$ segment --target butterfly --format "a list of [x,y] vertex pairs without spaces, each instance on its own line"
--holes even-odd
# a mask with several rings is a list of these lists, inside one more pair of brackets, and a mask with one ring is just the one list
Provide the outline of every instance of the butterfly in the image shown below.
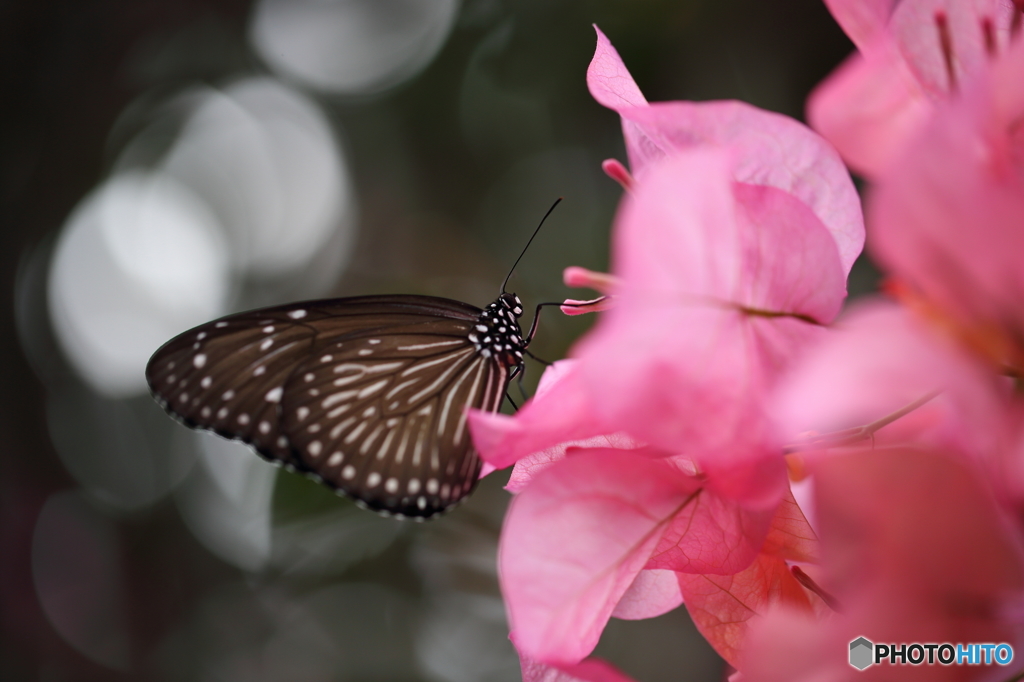
[[157,349],[146,367],[146,379],[156,399],[166,411],[189,426],[250,444],[263,458],[310,476],[360,504],[385,515],[423,520],[452,508],[474,490],[483,464],[471,440],[467,423],[467,408],[497,412],[511,380],[525,371],[524,356],[537,328],[537,314],[525,337],[518,323],[524,308],[517,294],[505,292],[507,276],[499,296],[484,309],[454,300],[420,295],[382,295],[300,302],[230,315],[186,331]]

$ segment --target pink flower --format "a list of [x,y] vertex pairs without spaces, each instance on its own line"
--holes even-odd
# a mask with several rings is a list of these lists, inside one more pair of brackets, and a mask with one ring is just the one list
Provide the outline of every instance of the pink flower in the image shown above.
[[[811,351],[779,387],[772,408],[784,440],[799,443],[801,433],[831,434],[875,422],[914,404],[914,410],[860,440],[881,446],[904,445],[959,453],[975,461],[1002,492],[1000,497],[1024,499],[1024,480],[1008,456],[1019,429],[1012,408],[1012,388],[1005,378],[994,374],[986,364],[967,353],[954,339],[938,333],[924,320],[890,302],[872,301],[858,303],[836,323],[827,341]],[[825,441],[816,446],[825,449],[839,445]],[[804,452],[806,459],[829,454]]]
[[650,166],[632,194],[625,197],[617,217],[613,245],[613,270],[619,281],[616,303],[572,352],[579,360],[581,392],[589,396],[589,409],[605,434],[623,432],[647,444],[691,457],[722,494],[754,504],[774,505],[784,486],[780,459],[765,426],[764,399],[777,377],[838,312],[845,293],[843,270],[833,238],[806,205],[778,189],[731,182],[732,155],[739,152],[707,149],[676,154]]
[[[645,568],[670,572],[732,574],[750,565],[763,544],[774,512],[750,512],[704,488],[702,478],[686,474],[672,459],[618,450],[583,450],[559,460],[537,474],[513,501],[503,529],[499,555],[499,571],[512,629],[518,649],[531,659],[551,664],[574,664],[590,654],[609,618]],[[632,615],[654,615],[678,604],[677,595],[661,581],[667,573],[643,577],[642,595],[634,594],[622,611],[627,615],[636,601],[651,600]]]
[[1020,372],[1024,365],[1024,270],[1019,257],[1024,251],[1024,142],[1019,122],[1024,115],[1024,43],[1018,42],[953,100],[942,105],[922,130],[906,145],[905,152],[879,180],[870,202],[873,256],[926,308],[928,314],[999,366]]
[[597,27],[597,49],[587,73],[588,88],[598,102],[620,114],[631,167],[634,175],[641,177],[651,163],[679,152],[701,148],[731,148],[740,150],[729,170],[730,178],[740,183],[777,189],[804,204],[820,221],[834,238],[846,274],[863,248],[864,233],[860,202],[847,170],[833,148],[816,134],[795,120],[736,101],[700,102],[647,102],[612,45]]
[[707,640],[725,660],[735,667],[740,665],[741,656],[750,628],[756,625],[758,617],[769,609],[783,606],[810,614],[815,611],[811,604],[818,600],[806,591],[793,575],[787,562],[818,562],[817,539],[793,498],[789,494],[776,512],[764,544],[754,562],[742,571],[732,575],[696,574],[677,573],[681,595],[695,624]]
[[849,643],[860,636],[881,643],[1013,642],[1014,634],[1004,606],[1019,600],[1023,586],[1021,549],[996,507],[985,484],[965,461],[933,451],[910,448],[884,448],[849,452],[818,460],[813,466],[823,561],[822,584],[836,598],[841,610],[825,619],[787,609],[775,609],[753,626],[741,662],[743,682],[886,679],[944,681],[986,678],[992,669],[978,666],[874,666],[861,673],[848,665]]
[[899,156],[905,142],[929,118],[936,102],[942,100],[972,78],[993,55],[1006,50],[1021,13],[1003,0],[976,0],[969,2],[954,0],[826,0],[831,12],[859,49],[813,93],[808,103],[808,117],[814,127],[835,145],[852,168],[872,178]]
[[799,512],[787,495],[786,466],[765,405],[780,376],[838,313],[845,295],[845,276],[864,239],[857,198],[837,155],[815,135],[795,122],[735,103],[647,105],[607,41],[601,34],[589,80],[596,96],[622,114],[636,179],[616,216],[611,280],[580,271],[566,272],[571,282],[592,283],[615,297],[594,331],[572,350],[573,360],[550,367],[536,396],[513,417],[472,413],[469,426],[483,459],[498,468],[516,464],[509,488],[518,491],[507,516],[499,552],[501,582],[517,647],[530,660],[561,667],[576,664],[591,652],[610,616],[649,617],[677,606],[685,595],[706,635],[734,659],[751,614],[779,600],[807,605],[807,596],[787,571],[786,561],[812,554],[793,538],[813,544],[809,528],[794,531]]

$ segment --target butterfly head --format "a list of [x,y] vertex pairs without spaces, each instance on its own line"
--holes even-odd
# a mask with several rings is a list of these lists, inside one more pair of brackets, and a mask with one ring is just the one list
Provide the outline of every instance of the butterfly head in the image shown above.
[[515,318],[520,318],[524,311],[522,303],[519,297],[513,293],[502,293],[497,300],[496,303],[500,304],[505,310],[507,310],[513,314]]

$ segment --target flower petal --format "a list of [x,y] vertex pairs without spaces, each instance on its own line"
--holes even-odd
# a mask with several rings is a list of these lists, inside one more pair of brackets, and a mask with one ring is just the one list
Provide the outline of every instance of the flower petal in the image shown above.
[[601,426],[595,422],[589,398],[580,382],[574,361],[561,361],[546,370],[534,398],[524,405],[514,417],[475,410],[469,410],[469,424],[474,443],[484,460],[499,469],[506,468],[525,456],[540,452],[566,441],[602,434]]
[[675,571],[660,569],[646,569],[641,571],[619,601],[612,614],[614,617],[627,620],[637,620],[651,618],[664,614],[678,607],[684,600],[679,584],[678,575]]
[[594,658],[590,658],[573,665],[554,666],[538,662],[520,654],[520,660],[523,682],[636,682],[604,660]]
[[[574,350],[604,433],[621,431],[671,452],[682,451],[704,467],[713,467],[716,462],[754,462],[763,459],[766,434],[762,404],[781,371],[824,329],[804,318],[828,321],[838,310],[845,292],[836,247],[818,220],[801,203],[772,188],[731,185],[725,178],[729,161],[725,152],[706,150],[673,156],[655,166],[619,211],[614,245],[616,272],[621,277],[617,305],[600,320],[596,328]],[[778,478],[767,478],[773,499],[764,503],[772,508],[783,492]]]
[[955,101],[942,107],[884,178],[880,178],[870,202],[873,256],[898,278],[953,321],[962,332],[987,341],[996,362],[1024,364],[1024,317],[1020,303],[1024,295],[1024,272],[1018,255],[1024,252],[1024,181],[1024,143],[1019,132],[1019,120],[1024,114],[1024,41],[1020,41],[996,66],[990,78],[982,79]]
[[852,169],[872,179],[898,158],[906,143],[932,113],[933,103],[909,69],[904,59],[891,48],[874,50],[866,55],[854,54],[814,90],[807,102],[807,116],[812,127],[834,145]]
[[886,28],[896,0],[824,0],[833,16],[853,42],[859,47],[872,43]]
[[[823,586],[835,595],[844,610],[823,621],[791,611],[779,610],[752,624],[741,664],[745,682],[804,681],[847,679],[852,674],[845,654],[850,642],[861,635],[875,642],[1015,642],[1012,625],[1003,618],[1002,607],[1019,599],[1024,585],[1020,544],[1008,528],[983,481],[961,460],[937,452],[905,448],[863,449],[815,461],[813,470],[817,483],[817,503],[825,570]],[[906,666],[899,679],[938,681],[980,679],[978,671],[956,666]]]
[[869,436],[876,445],[909,443],[958,451],[986,463],[997,486],[1016,486],[1018,495],[1024,491],[1024,480],[1006,474],[1004,453],[1014,437],[1015,421],[1010,410],[1010,388],[1003,378],[991,373],[988,368],[904,308],[882,301],[860,302],[843,317],[826,342],[815,348],[780,387],[771,407],[787,440],[799,445],[801,433],[829,434],[867,425],[932,396],[929,401]]
[[616,451],[595,451],[564,459],[542,472],[514,499],[505,522],[499,552],[501,583],[518,649],[531,658],[546,663],[570,664],[580,661],[591,652],[615,606],[642,569],[671,519],[686,507],[700,484],[663,461]]
[[688,611],[699,631],[723,658],[737,668],[748,628],[748,621],[775,605],[783,605],[811,612],[811,606],[806,593],[792,575],[785,561],[778,557],[762,554],[744,571],[731,575],[678,575]]
[[742,571],[754,561],[766,537],[775,510],[748,510],[705,489],[700,492],[687,507],[679,512],[669,523],[645,568],[666,569],[683,573],[729,575]]
[[700,147],[728,147],[738,150],[731,171],[733,179],[739,182],[770,187],[789,193],[804,203],[826,227],[835,240],[845,272],[849,270],[864,245],[864,232],[860,201],[849,174],[835,150],[815,133],[795,120],[735,101],[709,102],[667,102],[648,105],[619,57],[603,34],[598,29],[598,46],[588,74],[588,84],[596,101],[620,113],[633,175],[641,176],[649,165],[668,155]]

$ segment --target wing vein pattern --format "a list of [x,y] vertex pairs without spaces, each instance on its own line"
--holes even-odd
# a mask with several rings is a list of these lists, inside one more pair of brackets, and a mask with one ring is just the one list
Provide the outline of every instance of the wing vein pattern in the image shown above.
[[514,359],[484,352],[473,333],[484,311],[461,302],[423,296],[372,296],[294,304],[228,316],[183,333],[158,350],[147,367],[147,378],[154,393],[166,410],[193,428],[207,429],[250,444],[265,458],[311,475],[375,511],[415,518],[428,518],[457,504],[474,489],[482,466],[465,425],[467,407],[496,412],[501,403]]

